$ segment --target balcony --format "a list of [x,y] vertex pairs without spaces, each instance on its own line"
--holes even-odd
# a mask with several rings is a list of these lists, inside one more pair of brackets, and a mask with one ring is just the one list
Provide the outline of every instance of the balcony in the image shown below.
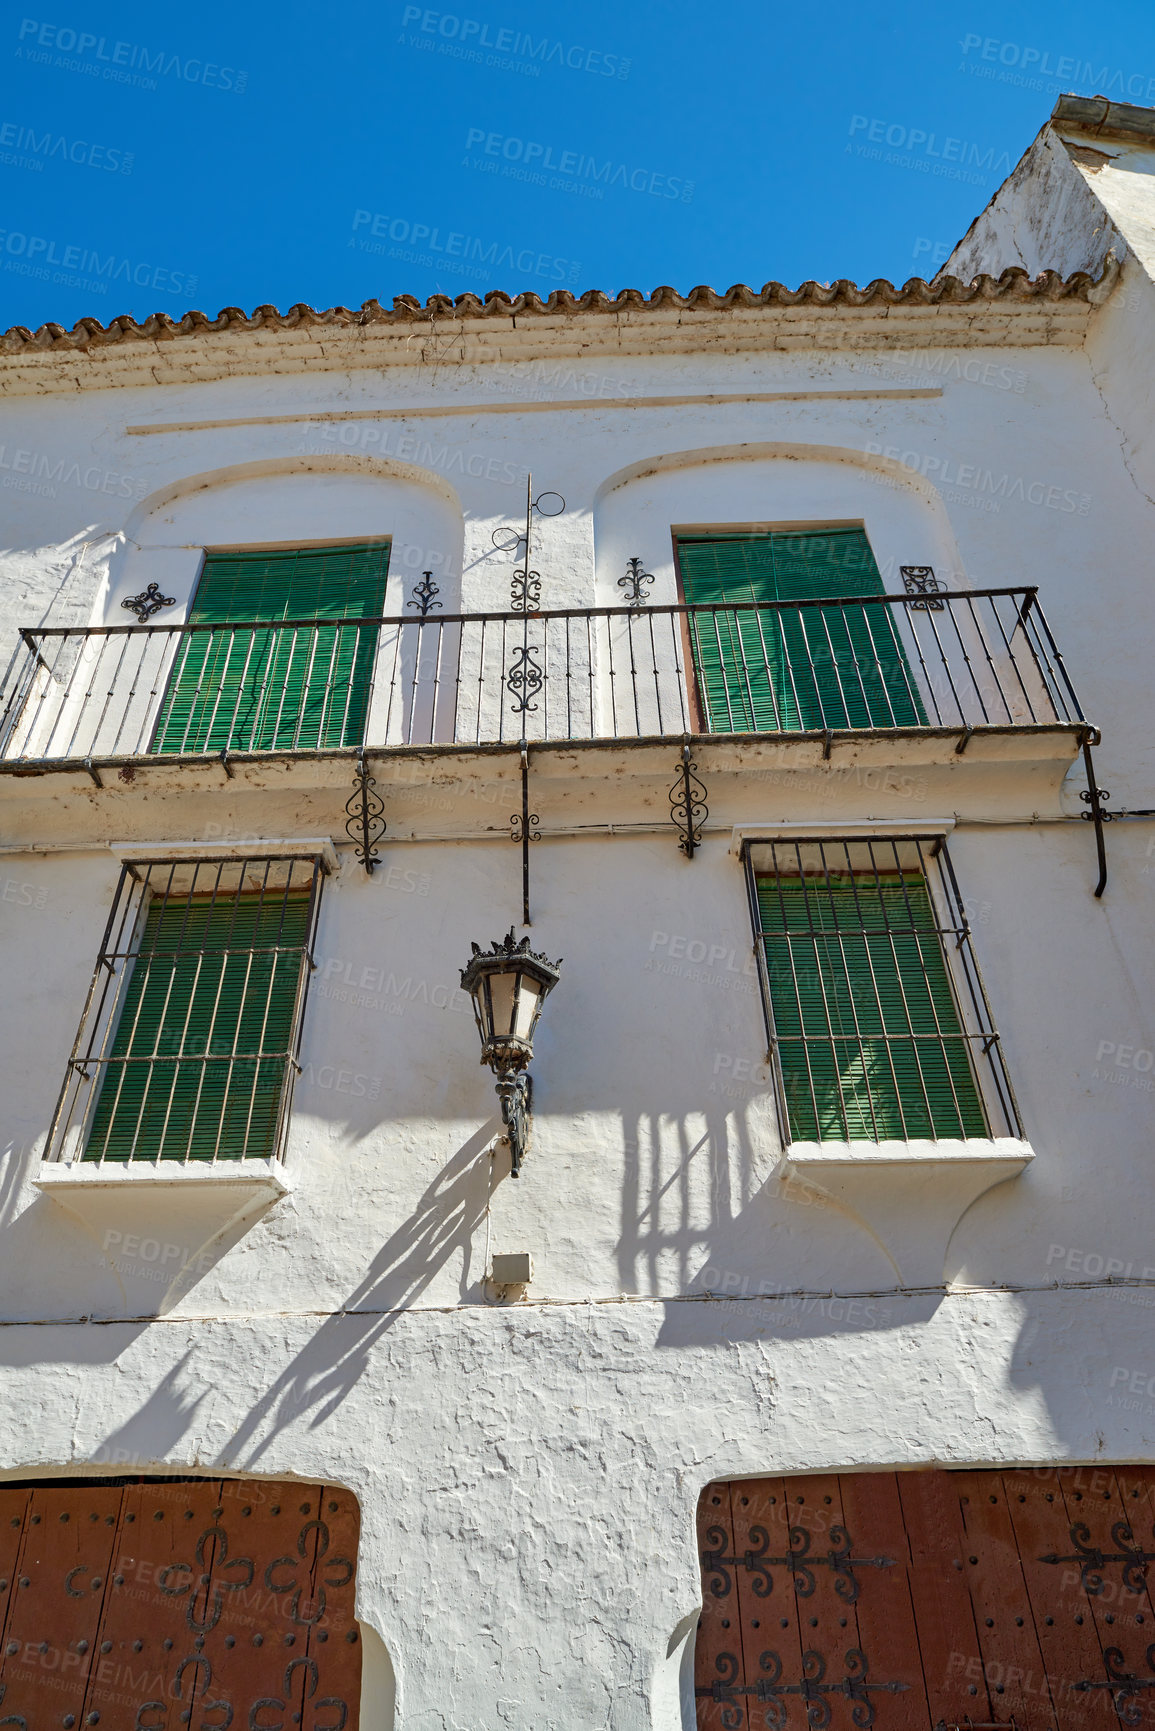
[[1059,754],[1072,756],[1091,733],[1033,587],[765,604],[566,609],[552,612],[291,620],[281,622],[25,629],[0,702],[0,773],[23,775],[78,769],[99,782],[101,768],[282,759],[473,752],[525,746],[650,745],[681,738],[811,742],[828,759],[835,744],[872,738],[945,740],[959,754],[985,735],[993,742],[1032,733],[1066,735]]

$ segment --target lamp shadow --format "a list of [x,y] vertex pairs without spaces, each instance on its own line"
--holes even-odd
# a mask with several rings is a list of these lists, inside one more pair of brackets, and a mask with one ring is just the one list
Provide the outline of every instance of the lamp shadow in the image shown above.
[[235,1433],[227,1453],[231,1462],[242,1455],[247,1466],[259,1461],[281,1428],[305,1418],[313,1429],[330,1419],[359,1382],[374,1348],[427,1289],[453,1256],[461,1255],[460,1296],[479,1295],[484,1272],[474,1272],[474,1237],[484,1222],[494,1186],[508,1170],[508,1151],[500,1148],[490,1160],[479,1159],[500,1128],[492,1120],[472,1135],[456,1152],[423,1193],[412,1215],[396,1228],[340,1311],[331,1316],[252,1408]]

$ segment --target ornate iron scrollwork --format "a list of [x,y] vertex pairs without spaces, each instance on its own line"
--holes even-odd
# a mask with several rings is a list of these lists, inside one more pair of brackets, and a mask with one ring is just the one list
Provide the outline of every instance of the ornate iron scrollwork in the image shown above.
[[787,1722],[786,1696],[800,1696],[805,1704],[808,1724],[816,1731],[822,1731],[832,1722],[830,1696],[841,1695],[853,1703],[850,1719],[861,1731],[873,1724],[876,1714],[871,1693],[897,1694],[910,1688],[903,1682],[877,1682],[869,1680],[869,1663],[863,1650],[852,1646],[844,1654],[845,1675],[839,1680],[826,1681],[826,1660],[816,1649],[807,1649],[802,1656],[802,1679],[795,1683],[782,1683],[783,1661],[775,1650],[762,1651],[758,1664],[763,1674],[753,1683],[736,1683],[741,1668],[735,1655],[724,1651],[714,1661],[719,1675],[711,1684],[695,1689],[695,1695],[723,1705],[722,1722],[731,1731],[736,1731],[743,1718],[738,1696],[752,1696],[766,1708],[764,1719],[771,1731],[781,1731]]
[[498,1075],[495,1085],[511,1156],[511,1176],[518,1178],[527,1149],[532,1096],[532,1078],[524,1071]]
[[363,755],[359,753],[356,767],[354,792],[346,804],[347,814],[346,831],[356,844],[356,858],[370,876],[380,860],[376,845],[386,832],[383,801],[375,791],[376,782],[369,774]]
[[414,586],[412,599],[406,602],[406,607],[418,609],[422,618],[433,609],[441,610],[442,604],[432,598],[440,592],[438,585],[432,581],[432,571],[426,571],[420,584]]
[[945,603],[940,599],[926,599],[941,590],[942,586],[937,578],[932,567],[926,566],[900,566],[900,572],[908,595],[923,597],[907,603],[911,611],[944,611]]
[[133,611],[141,623],[146,622],[159,611],[176,604],[175,598],[162,596],[158,583],[152,581],[140,594],[122,601],[122,608]]
[[830,1549],[823,1555],[811,1554],[811,1535],[806,1529],[792,1525],[788,1533],[789,1553],[769,1556],[770,1536],[762,1526],[750,1527],[751,1548],[740,1554],[726,1556],[726,1534],[721,1527],[711,1527],[706,1534],[708,1546],[702,1553],[703,1568],[710,1575],[709,1590],[714,1597],[726,1597],[731,1590],[730,1568],[743,1568],[748,1572],[753,1593],[761,1598],[769,1597],[773,1588],[771,1567],[789,1567],[793,1575],[794,1589],[799,1598],[810,1597],[816,1589],[815,1568],[832,1569],[834,1590],[845,1603],[852,1604],[858,1599],[859,1587],[854,1568],[890,1568],[896,1560],[885,1556],[861,1557],[852,1556],[852,1541],[844,1528],[836,1525],[829,1530]]
[[[1110,1537],[1117,1549],[1110,1552],[1090,1542],[1090,1527],[1084,1522],[1070,1524],[1069,1533],[1074,1552],[1061,1555],[1052,1552],[1040,1557],[1039,1562],[1052,1565],[1079,1562],[1081,1587],[1090,1599],[1101,1596],[1105,1589],[1104,1569],[1111,1564],[1122,1563],[1122,1583],[1126,1590],[1139,1595],[1146,1592],[1148,1567],[1155,1559],[1155,1550],[1147,1550],[1139,1543],[1129,1522],[1120,1519],[1111,1525]],[[1087,1679],[1074,1682],[1070,1687],[1081,1692],[1103,1689],[1110,1690],[1116,1714],[1124,1726],[1137,1726],[1142,1718],[1140,1692],[1155,1689],[1155,1647],[1154,1643],[1147,1647],[1145,1657],[1150,1676],[1143,1679],[1125,1669],[1125,1655],[1119,1647],[1107,1647],[1102,1650],[1106,1679]]]
[[669,792],[672,820],[680,833],[679,848],[691,860],[702,839],[702,825],[708,816],[705,787],[695,774],[696,766],[691,757],[688,736],[683,745],[681,763],[678,768],[677,777]]
[[[302,1525],[296,1545],[297,1556],[278,1557],[266,1567],[264,1578],[266,1587],[276,1596],[293,1595],[287,1602],[286,1614],[299,1626],[310,1626],[320,1622],[326,1613],[327,1589],[346,1585],[353,1579],[354,1562],[345,1556],[328,1557],[325,1567],[333,1573],[318,1578],[320,1567],[330,1549],[330,1529],[324,1521],[315,1519]],[[309,1534],[316,1534],[312,1557],[309,1557]],[[287,1569],[288,1579],[282,1578]]]
[[540,822],[539,814],[532,813],[523,813],[519,811],[511,814],[511,840],[516,843],[526,840],[536,841],[541,839],[540,831],[536,827]]
[[538,706],[531,700],[541,689],[545,676],[542,668],[533,658],[536,651],[527,641],[515,648],[506,680],[507,686],[513,699],[511,707],[514,714],[524,714],[535,711]]
[[1098,1689],[1107,1689],[1111,1691],[1115,1710],[1121,1723],[1127,1726],[1137,1726],[1143,1717],[1139,1696],[1142,1691],[1155,1689],[1155,1643],[1147,1647],[1145,1656],[1148,1669],[1153,1675],[1140,1679],[1124,1668],[1125,1655],[1119,1647],[1108,1647],[1103,1650],[1104,1665],[1108,1675],[1106,1680],[1081,1680],[1070,1685],[1075,1691],[1086,1692]]
[[539,610],[541,587],[540,573],[526,568],[519,568],[514,571],[511,581],[511,611],[527,614],[536,614]]
[[641,610],[647,603],[648,597],[645,592],[655,581],[653,575],[641,569],[642,561],[637,557],[631,557],[627,562],[627,571],[618,581],[617,586],[622,588],[626,593],[626,601],[631,611]]
[[[190,1702],[196,1700],[200,1714],[221,1712],[224,1716],[212,1722],[223,1731],[232,1724],[234,1715],[233,1703],[225,1696],[211,1700],[206,1697],[213,1680],[213,1666],[204,1653],[193,1653],[177,1665],[170,1687],[171,1698],[175,1701],[190,1701],[188,1711],[180,1716],[183,1722],[191,1723],[193,1710]],[[157,1731],[166,1724],[168,1703],[162,1698],[144,1701],[138,1706],[134,1724],[138,1731]],[[185,1674],[188,1670],[194,1674],[187,1696],[185,1692]],[[207,1727],[208,1719],[202,1719],[202,1723]],[[0,1721],[1,1726],[9,1721]]]
[[[516,556],[523,550],[523,563],[515,569],[511,582],[511,612],[522,617],[521,643],[514,646],[505,682],[512,698],[511,713],[521,717],[520,739],[522,790],[522,810],[511,818],[511,837],[522,849],[523,922],[530,924],[530,893],[529,842],[540,838],[537,814],[530,814],[528,790],[527,716],[539,708],[534,700],[546,681],[545,667],[534,657],[544,654],[544,637],[541,646],[530,643],[529,620],[540,610],[541,576],[532,566],[532,531],[534,514],[553,517],[563,512],[566,502],[559,493],[548,491],[533,498],[532,476],[527,474],[525,527],[523,532],[505,526],[492,532],[493,545]],[[510,1135],[514,1156],[514,1175],[520,1168],[520,1155],[513,1128]],[[503,1116],[508,1109],[515,1114],[521,1109],[511,1094],[508,1101],[503,1095]]]
[[[238,1592],[251,1587],[254,1571],[254,1560],[249,1557],[230,1558],[228,1534],[222,1526],[213,1524],[198,1537],[195,1551],[196,1567],[187,1562],[169,1564],[158,1572],[156,1579],[161,1592],[171,1597],[182,1598],[188,1595],[185,1611],[188,1627],[195,1633],[206,1633],[217,1626],[224,1609],[223,1591]],[[211,1599],[203,1596],[199,1586],[207,1583],[210,1557],[214,1584]],[[241,1570],[236,1579],[217,1578],[226,1570]]]
[[[287,1721],[282,1717],[275,1722],[262,1718],[259,1722],[256,1715],[266,1710],[287,1714],[296,1702],[297,1708],[289,1723],[301,1726],[304,1721],[301,1709],[301,1686],[303,1682],[305,1699],[310,1702],[310,1723],[321,1731],[321,1721],[314,1716],[322,1709],[333,1709],[339,1716],[326,1721],[325,1731],[342,1731],[348,1721],[348,1705],[341,1697],[331,1696],[314,1701],[319,1685],[319,1673],[316,1659],[299,1657],[290,1661],[284,1673],[283,1697],[268,1696],[257,1699],[250,1708],[249,1727],[267,1727],[267,1731],[281,1731]],[[298,1670],[304,1674],[296,1684],[293,1673]],[[224,1731],[230,1721],[223,1721],[219,1731]]]
[[548,517],[559,515],[565,508],[564,496],[552,491],[546,491],[534,498],[532,492],[532,476],[527,474],[526,514],[524,532],[505,525],[493,531],[492,542],[499,550],[517,553],[524,547],[524,564],[514,571],[511,583],[511,611],[529,615],[539,610],[541,587],[541,575],[532,568],[531,539],[534,513]]
[[523,923],[528,926],[531,922],[530,913],[530,880],[529,843],[541,839],[541,833],[537,826],[540,822],[539,814],[530,812],[528,764],[528,750],[523,746],[521,753],[521,810],[511,814],[511,840],[522,845]]
[[1091,1529],[1084,1523],[1073,1523],[1069,1529],[1070,1539],[1075,1548],[1073,1553],[1061,1556],[1051,1553],[1039,1558],[1042,1563],[1055,1564],[1079,1561],[1082,1588],[1090,1596],[1099,1596],[1104,1590],[1103,1569],[1110,1563],[1119,1562],[1124,1564],[1122,1575],[1124,1586],[1133,1593],[1142,1594],[1146,1589],[1147,1565],[1155,1560],[1155,1551],[1144,1550],[1137,1542],[1128,1521],[1120,1520],[1111,1526],[1111,1539],[1120,1548],[1114,1552],[1107,1552],[1089,1543]]

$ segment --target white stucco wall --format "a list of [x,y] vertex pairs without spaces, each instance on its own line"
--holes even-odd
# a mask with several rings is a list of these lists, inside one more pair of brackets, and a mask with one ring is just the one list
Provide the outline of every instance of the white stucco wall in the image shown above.
[[942,270],[968,280],[980,271],[997,273],[1007,263],[1018,263],[1033,274],[1048,267],[1066,274],[1079,269],[1098,277],[1111,253],[1124,265],[1123,283],[1088,333],[1087,347],[1095,382],[1123,450],[1131,479],[1146,500],[1155,495],[1155,464],[1147,412],[1150,333],[1155,312],[1155,144],[1141,135],[1125,138],[1060,119],[1051,121],[951,254]]
[[1103,155],[1109,160],[1119,146],[1072,135],[1073,154],[1059,131],[1049,123],[949,256],[940,274],[954,274],[967,281],[981,271],[996,275],[1010,264],[1023,268],[1032,276],[1051,268],[1065,277],[1080,269],[1098,278],[1111,248],[1121,258],[1127,247],[1119,228],[1106,216],[1095,180]]
[[[0,1170],[1,1472],[173,1468],[327,1477],[353,1487],[363,1510],[359,1613],[379,1633],[366,1726],[386,1723],[394,1673],[399,1726],[674,1727],[684,1722],[697,1582],[692,1520],[700,1488],[715,1475],[907,1464],[1152,1458],[1155,1415],[1148,1165],[1155,1103],[1155,978],[1148,958],[1155,829],[1136,819],[1109,829],[1110,888],[1096,902],[1093,834],[1078,818],[1080,779],[1026,745],[1000,763],[924,752],[889,768],[860,757],[711,764],[707,837],[688,863],[667,820],[676,749],[628,761],[583,751],[534,758],[533,943],[565,964],[536,1041],[534,1145],[515,1184],[457,975],[473,941],[501,935],[520,915],[519,856],[507,839],[517,771],[509,759],[423,760],[389,783],[382,870],[368,880],[344,843],[346,772],[263,784],[1,778],[0,931],[11,988],[0,1005],[4,1162]],[[546,605],[613,605],[626,558],[638,554],[671,600],[673,526],[864,523],[890,589],[900,564],[930,564],[959,588],[1035,584],[1101,744],[1097,762],[1115,808],[1155,808],[1149,721],[1151,511],[1095,377],[1112,359],[1110,301],[1080,343],[625,358],[607,351],[581,364],[589,406],[543,412],[530,376],[524,412],[448,412],[510,399],[516,364],[392,377],[373,372],[14,399],[3,408],[5,446],[65,463],[52,493],[8,488],[3,624],[116,620],[122,597],[155,579],[185,607],[204,548],[393,536],[391,606],[431,567],[448,606],[504,606],[513,559],[493,548],[492,529],[519,519],[526,471],[568,501],[536,543]],[[34,1181],[122,856],[179,840],[204,848],[322,837],[338,842],[341,868],[326,887],[281,1201],[210,1248],[201,1274],[160,1318],[139,1308],[150,1258],[105,1245]],[[783,1147],[762,1070],[766,1049],[735,828],[851,822],[952,829],[950,848],[1035,1159],[1023,1175],[982,1195],[941,1242],[933,1280],[900,1273],[931,1234],[928,1213],[900,1186],[880,1227],[779,1173]],[[536,1276],[523,1302],[503,1306],[484,1278],[494,1251],[531,1250]],[[65,482],[70,464],[131,477],[130,499]],[[646,406],[645,397],[795,393],[795,400]],[[181,1236],[175,1202],[158,1200],[149,1230]],[[223,421],[256,423],[140,435],[130,426]]]

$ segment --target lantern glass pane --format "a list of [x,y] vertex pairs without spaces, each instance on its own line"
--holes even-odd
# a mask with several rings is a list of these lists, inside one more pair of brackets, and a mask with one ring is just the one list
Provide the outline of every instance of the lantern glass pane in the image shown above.
[[490,973],[489,981],[493,1020],[491,1035],[498,1039],[508,1038],[514,1033],[517,1008],[516,984],[518,976],[514,973]]
[[519,980],[519,988],[516,1023],[513,1032],[519,1038],[527,1041],[531,1038],[541,998],[541,986],[537,980],[527,975],[520,975]]

